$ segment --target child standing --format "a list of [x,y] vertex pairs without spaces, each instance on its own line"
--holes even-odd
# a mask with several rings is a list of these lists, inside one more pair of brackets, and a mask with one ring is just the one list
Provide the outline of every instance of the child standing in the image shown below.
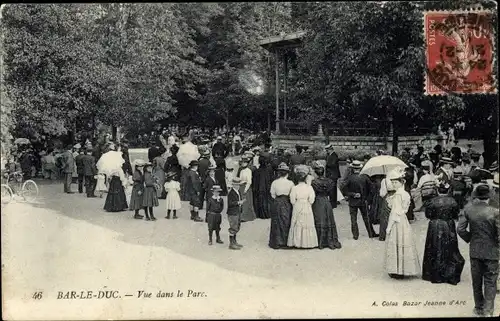
[[143,197],[143,201],[142,205],[147,208],[146,211],[146,220],[148,221],[153,220],[151,221],[156,221],[153,212],[153,207],[159,206],[158,198],[157,193],[155,186],[155,179],[152,173],[152,164],[148,162],[144,166],[144,183],[145,187]]
[[220,244],[224,244],[220,237],[220,231],[222,219],[221,213],[222,213],[224,206],[223,198],[219,196],[223,188],[215,184],[211,189],[211,194],[213,194],[207,201],[207,207],[206,220],[208,224],[209,236],[209,245],[212,245],[212,239],[214,230],[216,234],[216,242]]
[[166,178],[166,182],[164,186],[166,193],[166,202],[167,214],[166,219],[170,219],[171,210],[173,213],[173,219],[177,219],[177,210],[181,210],[181,201],[179,193],[180,189],[180,183],[174,180],[177,174],[174,172],[168,172]]
[[96,190],[99,194],[99,197],[102,198],[104,192],[107,192],[106,179],[106,175],[102,173],[100,173],[95,176],[95,177],[97,180],[96,186]]
[[144,179],[143,168],[145,163],[141,158],[135,161],[135,166],[134,172],[132,177],[133,185],[131,194],[130,203],[129,209],[134,211],[134,219],[141,219],[144,217],[138,213],[143,208],[147,215],[147,209],[143,206],[144,184]]

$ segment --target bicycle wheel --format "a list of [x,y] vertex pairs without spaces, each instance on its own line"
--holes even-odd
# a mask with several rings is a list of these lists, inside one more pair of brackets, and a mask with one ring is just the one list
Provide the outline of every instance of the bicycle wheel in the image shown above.
[[39,190],[37,184],[32,180],[28,180],[23,183],[22,187],[22,191],[21,193],[24,199],[28,202],[34,202],[38,196]]
[[6,184],[1,184],[1,204],[2,206],[7,204],[11,202],[13,198],[13,194],[14,196],[12,189]]

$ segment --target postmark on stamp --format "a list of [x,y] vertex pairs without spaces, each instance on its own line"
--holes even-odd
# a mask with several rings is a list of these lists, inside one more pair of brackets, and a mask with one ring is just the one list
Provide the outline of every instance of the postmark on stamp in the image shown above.
[[497,94],[496,81],[493,70],[494,57],[493,27],[491,22],[492,14],[488,11],[426,11],[424,15],[424,23],[426,70],[424,91],[426,95],[461,94]]

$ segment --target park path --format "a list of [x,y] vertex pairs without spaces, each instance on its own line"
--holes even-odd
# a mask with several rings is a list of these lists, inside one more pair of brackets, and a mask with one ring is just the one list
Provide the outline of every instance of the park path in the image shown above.
[[[63,195],[61,184],[42,184],[41,197],[37,204],[11,203],[2,209],[2,267],[3,313],[6,319],[93,319],[216,318],[397,317],[470,316],[473,306],[469,261],[465,266],[461,282],[456,286],[444,284],[431,284],[420,279],[397,281],[388,278],[383,267],[384,243],[368,238],[362,226],[360,239],[355,241],[351,238],[348,207],[344,204],[334,211],[343,248],[339,250],[288,250],[276,251],[267,247],[270,220],[260,220],[244,223],[238,238],[245,247],[240,251],[227,250],[227,221],[223,219],[222,236],[226,244],[207,246],[207,224],[190,222],[187,207],[180,211],[180,220],[164,220],[163,199],[156,210],[157,222],[135,221],[131,212],[105,213],[102,209],[104,199],[88,199],[79,194]],[[116,291],[123,297],[116,299],[57,299],[59,292],[76,291],[91,291],[98,296],[100,291]],[[412,224],[419,252],[423,253],[427,223],[420,215],[420,220]],[[403,301],[445,301],[445,306],[402,306]],[[173,293],[174,298],[156,298],[159,291]],[[151,293],[153,298],[136,298],[140,290]],[[468,257],[467,245],[460,240],[460,248],[464,257]],[[33,299],[33,293],[43,291],[43,299]],[[397,302],[398,306],[382,306],[383,301]],[[185,297],[199,291],[198,297]],[[184,292],[184,297],[176,297],[179,291]],[[448,305],[452,299],[460,304]]]

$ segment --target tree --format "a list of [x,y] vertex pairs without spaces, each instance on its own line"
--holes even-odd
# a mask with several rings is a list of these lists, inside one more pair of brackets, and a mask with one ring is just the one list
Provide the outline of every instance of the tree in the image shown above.
[[[85,81],[90,79],[88,72],[88,60],[81,57],[91,57],[94,49],[92,43],[87,41],[86,36],[81,31],[85,29],[79,16],[82,6],[77,4],[53,4],[49,5],[23,4],[12,4],[5,7],[2,19],[2,31],[4,35],[5,57],[5,87],[12,100],[17,127],[20,134],[34,134],[38,133],[57,134],[63,134],[72,128],[72,124],[79,114],[88,108],[90,103],[88,97],[93,95],[94,88]],[[32,133],[26,133],[25,129],[31,129]]]

